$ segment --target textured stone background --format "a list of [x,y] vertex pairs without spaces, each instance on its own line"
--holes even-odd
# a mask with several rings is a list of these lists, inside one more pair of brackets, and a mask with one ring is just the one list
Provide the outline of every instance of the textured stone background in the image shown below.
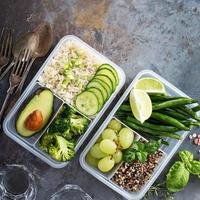
[[[73,34],[81,38],[123,68],[127,76],[127,85],[141,69],[151,69],[158,73],[179,88],[192,97],[199,99],[200,55],[200,1],[196,0],[111,0],[70,0],[45,0],[41,1],[35,0],[2,0],[0,3],[0,28],[6,25],[14,28],[16,37],[22,33],[32,29],[43,20],[50,22],[54,30],[54,45],[58,42],[61,37],[68,34]],[[29,167],[37,177],[38,191],[38,200],[45,200],[58,189],[67,183],[72,183],[80,185],[85,190],[96,200],[122,200],[123,198],[87,173],[80,167],[78,160],[80,151],[72,163],[63,169],[53,169],[1,133],[0,138],[0,163],[22,163]],[[191,177],[190,182],[184,190],[176,195],[176,200],[199,200],[199,181],[196,177]],[[45,59],[44,57],[34,63],[32,70],[27,82],[28,83],[40,67]],[[196,158],[199,158],[196,148],[186,139],[180,149],[189,149],[196,153]],[[0,83],[0,90],[1,94],[0,103],[2,103],[5,92],[8,85],[6,79]],[[177,156],[176,154],[160,178],[162,181],[166,172]],[[86,145],[86,141],[82,148]]]

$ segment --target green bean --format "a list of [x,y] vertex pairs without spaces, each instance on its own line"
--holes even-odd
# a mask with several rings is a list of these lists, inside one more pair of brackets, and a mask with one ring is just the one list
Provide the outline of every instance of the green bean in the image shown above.
[[184,115],[189,118],[189,117],[188,113],[187,113],[181,109],[179,108],[170,108],[173,110],[183,115]]
[[183,111],[193,118],[193,119],[200,120],[200,119],[192,109],[186,106],[181,106],[179,109]]
[[187,120],[188,118],[188,117],[180,113],[176,112],[172,110],[159,110],[159,112],[172,117],[178,119],[183,120]]
[[200,127],[200,122],[187,120],[188,121],[184,120],[180,122],[182,123],[186,126],[191,126],[189,125]]
[[164,101],[166,102],[155,104],[157,105],[153,105],[153,110],[157,110],[165,108],[169,108],[171,107],[183,105],[188,104],[195,103],[196,101],[197,100],[189,99],[173,99],[175,100]]
[[161,113],[156,112],[152,112],[152,113],[151,117],[158,120],[166,122],[171,125],[176,127],[182,130],[188,130],[186,131],[190,130],[188,128],[183,125],[185,124],[183,124],[176,119],[169,116],[165,115]]
[[126,117],[127,121],[128,121],[132,122],[143,127],[144,127],[155,130],[162,131],[170,132],[174,132],[178,131],[178,128],[173,126],[158,125],[149,123],[147,122],[142,123],[136,119],[132,117],[128,116]]
[[156,101],[156,102],[159,101],[173,100],[178,99],[189,99],[185,97],[182,97],[178,96],[180,97],[172,96],[150,96],[150,97],[153,102]]
[[120,106],[119,109],[121,111],[132,111],[131,108],[131,106],[129,105],[124,104]]
[[169,137],[171,138],[180,140],[181,138],[181,136],[175,133],[171,133],[158,131],[147,128],[142,127],[131,122],[124,120],[123,121],[124,123],[131,128],[137,131],[139,131],[147,133],[151,135],[158,136],[162,136]]
[[191,109],[195,112],[196,112],[200,111],[200,105],[198,105],[194,107]]

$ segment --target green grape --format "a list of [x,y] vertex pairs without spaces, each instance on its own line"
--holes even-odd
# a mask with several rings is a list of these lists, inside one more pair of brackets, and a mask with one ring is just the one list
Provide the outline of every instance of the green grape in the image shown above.
[[102,136],[101,136],[97,139],[96,143],[100,143],[102,140]]
[[111,155],[115,153],[117,148],[117,146],[114,141],[107,139],[105,139],[101,141],[100,144],[100,150],[105,153],[107,154],[111,154]]
[[97,143],[95,144],[94,144],[92,148],[90,150],[90,152],[89,152],[92,157],[99,159],[104,157],[108,155],[100,150],[100,145],[101,144]]
[[119,136],[119,143],[122,148],[122,149],[126,149],[130,147],[133,142],[134,139],[134,135],[132,131],[128,128],[122,128],[119,133],[118,138]]
[[113,156],[115,163],[115,164],[120,163],[122,159],[122,155],[123,155],[121,150],[117,150],[113,155]]
[[108,156],[103,158],[99,161],[98,166],[99,170],[103,172],[107,172],[111,170],[114,166],[115,162],[113,158],[110,156]]
[[93,157],[89,152],[86,156],[86,162],[92,166],[97,167],[98,165],[99,160],[98,159]]
[[109,139],[115,141],[117,140],[117,136],[114,130],[110,129],[105,129],[102,134],[102,138],[105,139]]
[[114,119],[113,119],[109,122],[108,127],[108,128],[112,129],[118,132],[120,131],[122,127],[121,123]]

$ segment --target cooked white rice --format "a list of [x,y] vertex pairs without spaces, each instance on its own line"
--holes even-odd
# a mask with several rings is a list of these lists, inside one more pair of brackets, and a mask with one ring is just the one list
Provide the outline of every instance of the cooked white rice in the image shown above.
[[[73,100],[76,95],[83,91],[88,82],[89,82],[95,73],[98,67],[102,64],[102,60],[98,57],[94,55],[86,49],[82,48],[77,42],[72,41],[68,41],[63,44],[59,49],[55,56],[54,56],[50,62],[47,67],[39,78],[39,82],[46,87],[50,89],[57,95],[62,98],[62,99],[68,103],[73,104]],[[83,62],[85,66],[84,68],[76,67],[72,69],[70,69],[70,73],[72,74],[72,79],[65,89],[62,84],[63,81],[65,77],[63,73],[65,69],[65,64],[69,62],[70,57],[75,55],[74,51],[77,51],[82,52],[83,58]],[[73,80],[73,77],[77,77],[77,78]]]

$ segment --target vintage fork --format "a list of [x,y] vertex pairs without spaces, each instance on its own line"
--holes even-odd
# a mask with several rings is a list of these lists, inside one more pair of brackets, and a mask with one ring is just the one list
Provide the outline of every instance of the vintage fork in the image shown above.
[[1,124],[3,117],[6,106],[10,97],[14,90],[20,83],[23,77],[23,74],[30,62],[31,58],[31,53],[32,53],[29,49],[26,49],[22,50],[16,60],[10,75],[9,80],[9,87],[7,91],[6,97],[2,106],[0,113],[0,124]]
[[12,43],[13,39],[12,34],[13,31],[11,29],[3,28],[3,29],[0,36],[0,45],[1,43],[0,48],[0,74],[1,72],[6,65],[8,64],[11,57],[12,49]]

